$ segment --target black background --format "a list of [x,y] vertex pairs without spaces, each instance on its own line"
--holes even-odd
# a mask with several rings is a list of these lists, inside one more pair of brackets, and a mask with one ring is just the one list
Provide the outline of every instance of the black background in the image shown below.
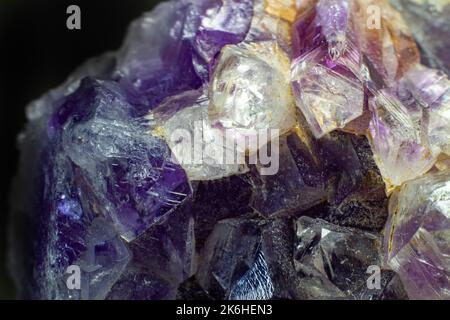
[[[16,170],[18,155],[15,142],[17,136],[25,122],[24,110],[29,101],[37,98],[51,88],[63,82],[68,74],[88,58],[119,47],[125,34],[129,23],[144,12],[152,9],[160,1],[154,0],[88,0],[84,1],[68,0],[0,0],[0,81],[1,139],[3,143],[1,151],[2,169],[0,220],[0,298],[14,298],[12,286],[6,271],[6,222],[8,211],[8,191],[11,180]],[[66,9],[71,3],[81,7],[81,30],[67,30],[66,25]]]

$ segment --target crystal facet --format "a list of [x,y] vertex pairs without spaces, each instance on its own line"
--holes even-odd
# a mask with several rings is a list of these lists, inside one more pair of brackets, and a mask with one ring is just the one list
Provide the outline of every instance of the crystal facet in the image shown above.
[[450,299],[450,294],[448,289],[450,284],[450,262],[449,258],[450,248],[449,244],[450,230],[450,175],[448,171],[432,174],[428,174],[420,178],[406,182],[403,186],[392,195],[389,206],[390,217],[387,223],[385,236],[386,260],[390,267],[398,273],[403,282],[409,297],[413,299]]
[[[450,201],[450,80],[438,67],[448,72],[448,59],[441,49],[447,47],[445,14],[449,8],[447,0],[434,2],[435,14],[418,12],[429,0],[391,0],[403,9],[413,32],[386,0],[181,0],[163,3],[133,22],[120,50],[89,60],[61,85],[30,104],[27,110],[28,125],[19,138],[21,157],[11,199],[9,264],[20,298],[43,299],[407,299],[450,299],[449,223]],[[72,290],[73,271],[80,271],[80,290]],[[413,37],[421,44],[422,58]]]

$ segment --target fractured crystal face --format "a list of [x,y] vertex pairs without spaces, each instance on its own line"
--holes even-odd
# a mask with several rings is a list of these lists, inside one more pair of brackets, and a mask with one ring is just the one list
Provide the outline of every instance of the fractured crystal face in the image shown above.
[[197,89],[210,79],[209,72],[213,69],[214,57],[224,45],[238,43],[243,40],[249,28],[253,10],[252,0],[237,1],[233,0],[182,0],[164,2],[160,4],[151,12],[146,14],[132,23],[122,47],[117,54],[118,62],[116,75],[123,86],[128,90],[130,97],[139,107],[135,109],[135,114],[142,116],[151,108],[155,107],[168,96],[181,93],[187,90]]
[[351,121],[362,115],[362,110],[364,96],[362,84],[355,80],[341,75],[332,68],[322,65],[317,57],[312,52],[311,56],[304,57],[304,59],[295,61],[292,67],[292,73],[291,78],[296,99],[297,104],[310,124],[315,136],[318,138],[338,128],[342,128]]
[[[289,56],[291,52],[291,33],[290,35],[291,22],[280,18],[276,12],[271,12],[268,6],[272,3],[272,1],[262,0],[254,0],[253,15],[250,28],[244,41],[246,42],[265,41],[276,41],[282,50],[284,50]],[[286,8],[283,4],[281,7],[276,7],[280,9]]]
[[271,298],[273,294],[273,286],[268,271],[268,267],[263,254],[259,251],[256,259],[251,267],[232,288],[229,296],[230,300],[266,300]]
[[391,94],[387,91],[382,91],[370,101],[373,111],[373,115],[369,125],[370,139],[375,160],[387,185],[388,190],[422,174],[429,170],[432,166],[435,160],[427,144],[420,133],[422,114],[422,109],[417,109],[410,113],[406,106],[402,104],[396,96]]
[[[105,219],[99,218],[95,218],[87,231],[86,240],[86,249],[74,264],[80,266],[83,276],[80,283],[81,291],[74,291],[80,294],[79,298],[86,299],[104,299],[108,295],[109,291],[116,281],[117,281],[131,259],[128,249],[123,242],[114,231],[114,228]],[[68,297],[73,298],[71,292]]]
[[169,299],[175,299],[179,285],[193,274],[196,266],[196,261],[194,220],[190,208],[190,204],[186,203],[179,208],[162,223],[154,225],[139,237],[128,245],[133,258],[127,265],[120,277],[109,291],[106,298],[111,300],[124,299],[142,300]]
[[204,17],[202,17],[201,22],[196,35],[195,46],[196,50],[204,60],[210,63],[225,44],[232,44],[241,42],[245,37],[250,27],[253,11],[253,0],[223,0],[219,7],[212,7],[207,10]]
[[[365,105],[367,90],[375,91],[386,86],[392,86],[410,67],[419,62],[418,50],[406,26],[398,13],[389,6],[386,1],[356,0],[320,0],[307,3],[296,20],[293,29],[293,52],[295,58],[292,63],[291,80],[297,104],[305,116],[315,136],[320,137],[329,132],[349,126],[348,130],[364,134],[367,127],[368,110]],[[379,24],[386,27],[368,25],[374,18],[370,16],[367,9],[375,6],[380,8],[381,19]]]
[[[419,51],[410,31],[407,26],[400,13],[392,8],[389,4],[388,0],[353,0],[354,4],[352,13],[356,24],[358,26],[357,33],[358,42],[364,57],[363,59],[366,66],[370,71],[370,82],[375,83],[378,88],[382,88],[386,86],[391,86],[409,70],[409,69],[420,61]],[[378,20],[378,12],[381,16]]]
[[450,282],[450,248],[449,244],[450,236],[450,176],[449,171],[424,175],[417,179],[408,181],[393,194],[390,200],[389,207],[390,216],[385,229],[385,242],[386,260],[389,266],[398,273],[410,298],[415,299],[450,299],[450,294],[448,289]]
[[401,80],[399,86],[399,91],[403,96],[403,100],[408,100],[411,104],[411,99],[416,99],[421,104],[424,111],[424,116],[426,120],[424,131],[428,138],[428,142],[433,153],[434,154],[444,153],[450,156],[450,128],[448,124],[450,123],[450,81],[446,75],[438,70],[426,68],[420,64],[415,67],[410,69]]

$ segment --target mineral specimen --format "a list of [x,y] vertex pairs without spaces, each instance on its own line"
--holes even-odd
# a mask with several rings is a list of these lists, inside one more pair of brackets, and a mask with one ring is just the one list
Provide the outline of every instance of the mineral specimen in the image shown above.
[[[430,67],[449,68],[440,48],[446,45],[420,30],[444,30],[446,24],[421,15],[421,27],[414,26],[412,34],[400,15],[384,0],[181,0],[162,3],[132,23],[122,48],[89,61],[70,76],[64,84],[31,103],[27,110],[28,124],[19,140],[21,152],[20,167],[12,189],[10,224],[10,266],[20,298],[53,299],[450,299],[449,223],[450,179],[450,82],[444,73]],[[405,9],[409,22],[416,7],[407,5],[414,0],[392,1]],[[429,66],[420,64],[420,53],[412,35],[417,36]],[[443,4],[440,13],[449,8]]]

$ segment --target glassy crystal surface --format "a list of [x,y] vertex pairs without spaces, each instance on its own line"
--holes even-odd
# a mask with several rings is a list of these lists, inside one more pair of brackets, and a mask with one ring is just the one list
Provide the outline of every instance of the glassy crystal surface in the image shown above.
[[390,271],[381,271],[380,287],[376,290],[370,290],[367,286],[367,271],[370,266],[380,266],[382,261],[381,248],[381,239],[378,235],[349,228],[339,227],[320,219],[314,219],[307,217],[301,217],[296,222],[296,234],[297,240],[295,248],[295,262],[297,271],[307,274],[316,274],[322,278],[324,284],[318,282],[310,288],[318,298],[324,297],[323,292],[325,286],[333,287],[332,295],[328,298],[375,299],[383,293],[383,288],[391,279],[393,275]]
[[373,114],[369,127],[370,139],[375,158],[387,185],[388,189],[397,186],[426,172],[431,168],[435,160],[427,143],[421,134],[421,129],[422,109],[419,107],[412,110],[406,106],[393,94],[387,90],[379,92],[370,102]]
[[[205,95],[195,91],[183,95],[179,95],[169,99],[155,109],[152,121],[156,120],[157,129],[161,128],[163,134],[171,149],[174,158],[184,169],[190,180],[211,180],[245,172],[247,170],[245,162],[244,155],[235,146],[232,141],[227,140],[227,134],[222,130],[213,127],[208,115],[208,111],[209,99]],[[243,161],[234,161],[234,159],[238,159]],[[233,161],[229,161],[230,157]],[[176,111],[172,116],[169,116]]]
[[212,79],[209,91],[210,102],[209,107],[209,116],[214,125],[235,131],[236,140],[240,141],[246,137],[241,134],[252,130],[249,134],[251,140],[258,130],[276,129],[281,133],[288,131],[295,123],[294,103],[289,83],[289,57],[283,52],[275,41],[263,41],[250,44],[246,43],[226,46],[222,51]]
[[369,125],[369,131],[375,159],[387,184],[396,186],[408,180],[419,176],[429,170],[440,153],[448,153],[449,129],[448,120],[450,83],[444,73],[418,65],[409,70],[398,82],[394,87],[381,90],[371,98],[369,104],[373,111],[373,115]]
[[153,299],[175,299],[179,285],[194,273],[196,266],[196,261],[194,219],[190,209],[190,203],[186,203],[175,212],[164,222],[153,226],[132,242],[128,246],[133,258],[128,264],[109,292],[106,298],[111,300],[124,299],[142,300]]
[[296,103],[304,115],[310,126],[312,131],[317,138],[338,128],[342,128],[349,122],[362,115],[364,96],[363,85],[355,73],[360,70],[360,53],[355,41],[353,28],[350,19],[351,1],[320,0],[315,6],[308,8],[300,14],[293,27],[293,52],[295,59],[292,63],[291,70],[291,78],[293,91],[296,99]]
[[[266,41],[275,40],[284,51],[289,54],[291,53],[291,34],[290,30],[292,21],[283,19],[280,15],[284,17],[287,10],[287,16],[292,18],[294,12],[292,1],[286,1],[286,3],[262,0],[254,0],[253,16],[250,28],[245,39],[245,42],[261,41]],[[274,3],[275,7],[271,8]]]
[[430,148],[434,154],[444,153],[450,155],[450,129],[448,124],[450,123],[450,82],[447,76],[442,72],[438,70],[425,67],[420,64],[415,67],[410,69],[401,80],[399,86],[398,91],[404,101],[408,101],[411,105],[411,99],[416,99],[424,110],[425,125],[423,131],[427,135]]
[[397,272],[401,278],[409,297],[416,299],[449,299],[450,264],[449,257],[449,246],[450,226],[449,221],[450,175],[448,171],[426,175],[407,182],[392,195],[389,206],[390,216],[386,226],[385,237],[386,260],[390,267]]
[[203,259],[199,266],[196,276],[201,286],[210,294],[219,298],[227,298],[240,300],[252,297],[262,299],[266,299],[271,298],[273,290],[265,259],[260,249],[261,245],[261,236],[260,221],[248,219],[228,219],[218,223],[211,234],[206,243],[202,253]]
[[388,0],[355,0],[353,15],[354,15],[358,29],[358,34],[357,38],[364,56],[363,60],[365,65],[370,71],[370,82],[375,83],[378,88],[394,85],[395,81],[402,77],[406,71],[420,61],[419,51],[413,37],[400,12],[391,7]]

